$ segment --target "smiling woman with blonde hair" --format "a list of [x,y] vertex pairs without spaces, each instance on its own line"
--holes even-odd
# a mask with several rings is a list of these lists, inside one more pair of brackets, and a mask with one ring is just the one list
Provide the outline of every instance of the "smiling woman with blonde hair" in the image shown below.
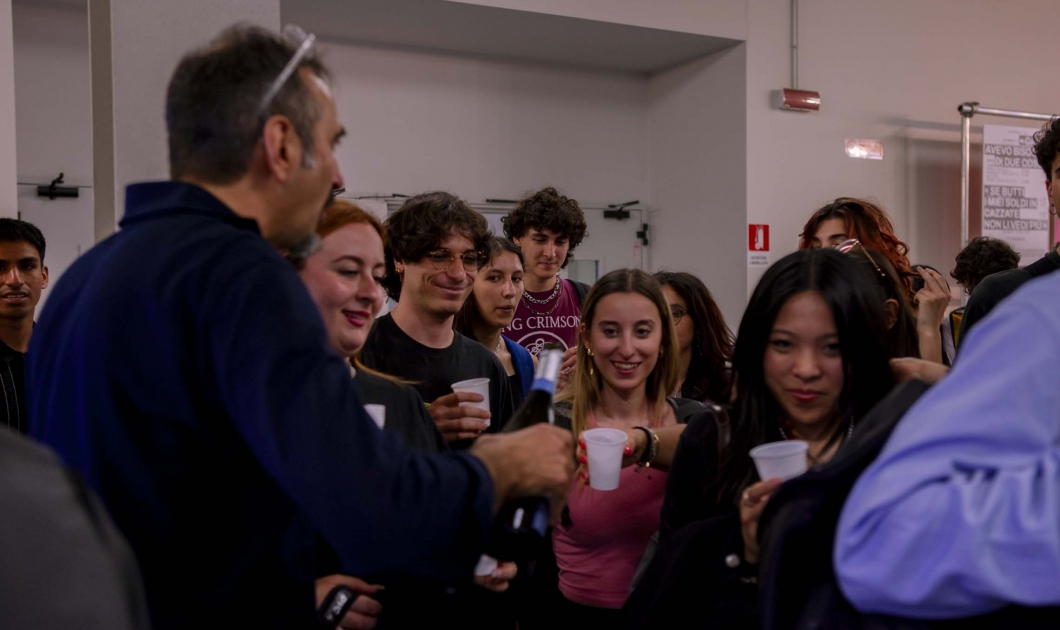
[[[642,270],[626,269],[611,272],[600,279],[588,293],[584,304],[574,376],[556,404],[556,424],[570,427],[575,436],[595,427],[610,427],[642,434],[651,444],[656,429],[678,424],[690,408],[696,414],[704,409],[697,401],[684,406],[667,396],[679,385],[678,346],[669,305],[658,282]],[[571,492],[563,521],[552,533],[562,602],[556,613],[568,624],[583,623],[588,627],[624,627],[620,609],[625,601],[638,564],[659,524],[667,474],[651,465],[658,448],[648,448],[639,467],[622,469],[618,490],[599,491],[577,481]]]

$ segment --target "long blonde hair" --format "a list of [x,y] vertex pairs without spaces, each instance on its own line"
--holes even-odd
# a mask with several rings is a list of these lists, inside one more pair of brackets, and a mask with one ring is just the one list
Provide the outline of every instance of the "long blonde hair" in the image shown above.
[[647,298],[657,307],[662,324],[661,356],[645,384],[647,397],[653,417],[648,424],[654,427],[660,418],[669,393],[675,390],[679,382],[679,349],[671,313],[660,285],[650,274],[638,269],[621,269],[610,272],[596,282],[584,300],[582,314],[582,327],[577,348],[577,359],[574,374],[570,384],[557,396],[558,400],[571,402],[572,432],[577,435],[590,428],[588,416],[600,404],[603,381],[599,370],[589,370],[593,360],[583,341],[593,326],[597,305],[604,296],[617,293],[639,294]]

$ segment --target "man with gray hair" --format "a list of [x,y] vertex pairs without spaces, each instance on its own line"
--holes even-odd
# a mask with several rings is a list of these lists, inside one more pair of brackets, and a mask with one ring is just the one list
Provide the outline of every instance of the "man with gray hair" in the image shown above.
[[[305,627],[314,624],[315,543],[323,540],[349,575],[408,575],[437,580],[469,579],[497,506],[513,497],[543,495],[562,499],[573,474],[571,439],[563,430],[545,425],[513,435],[483,437],[465,453],[415,456],[377,428],[365,412],[345,362],[329,350],[320,315],[293,267],[277,252],[304,249],[332,190],[344,184],[333,151],[342,133],[325,68],[313,53],[311,35],[286,41],[257,27],[231,27],[209,46],[184,57],[170,81],[166,109],[172,181],[129,185],[121,230],[80,257],[55,286],[35,333],[28,374],[32,434],[49,444],[97,490],[134,549],[142,571],[154,627]],[[343,625],[371,628],[379,605],[362,596]],[[358,593],[371,595],[376,589],[350,577],[344,583]]]

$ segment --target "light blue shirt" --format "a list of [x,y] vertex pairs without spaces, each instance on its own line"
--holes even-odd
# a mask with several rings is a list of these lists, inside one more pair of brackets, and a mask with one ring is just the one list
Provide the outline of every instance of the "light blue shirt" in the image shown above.
[[856,483],[842,511],[835,544],[835,567],[841,590],[859,610],[922,618],[952,618],[986,613],[1011,603],[1034,606],[1060,605],[1060,311],[1060,271],[1025,285],[971,332],[951,373],[923,396],[898,425],[882,453]]

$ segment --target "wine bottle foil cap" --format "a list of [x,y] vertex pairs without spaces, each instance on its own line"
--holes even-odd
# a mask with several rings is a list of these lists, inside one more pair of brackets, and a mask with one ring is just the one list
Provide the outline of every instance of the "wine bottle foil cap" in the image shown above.
[[538,354],[538,367],[535,373],[534,381],[532,385],[532,389],[540,389],[548,391],[551,393],[555,391],[555,384],[558,379],[559,372],[562,365],[564,353],[561,349],[550,349],[546,347]]

